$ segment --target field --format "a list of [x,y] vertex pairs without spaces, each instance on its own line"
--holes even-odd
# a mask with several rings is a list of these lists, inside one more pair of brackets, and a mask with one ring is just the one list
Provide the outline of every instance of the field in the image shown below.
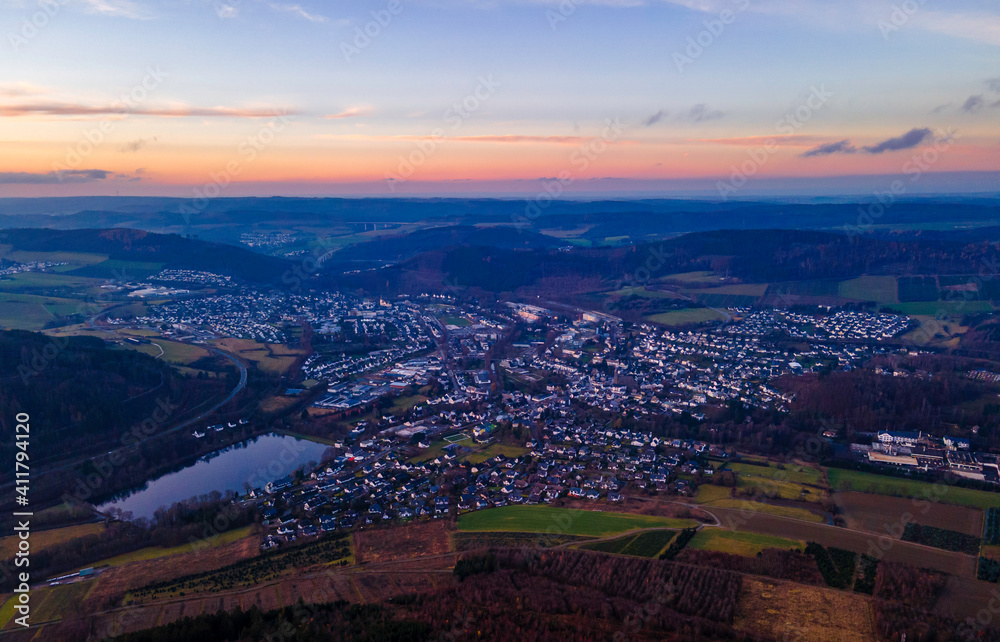
[[745,556],[755,556],[761,551],[768,548],[775,548],[785,550],[794,549],[800,551],[804,549],[805,543],[801,541],[749,532],[723,530],[716,528],[702,528],[689,543],[689,547],[698,550],[716,551]]
[[688,309],[673,311],[649,316],[645,318],[651,322],[671,326],[678,326],[703,323],[711,321],[721,321],[726,319],[725,315],[710,308],[691,308]]
[[210,341],[213,345],[236,354],[259,369],[270,374],[280,375],[286,372],[302,354],[302,352],[290,349],[286,346],[278,344],[266,344],[247,339],[227,338]]
[[818,642],[871,641],[876,639],[869,604],[863,597],[845,592],[784,582],[744,578],[734,628],[773,639],[792,640],[808,640]]
[[[106,567],[119,566],[133,562],[151,560],[178,554],[190,553],[195,548],[190,544],[185,544],[170,548],[152,547],[144,548],[100,561],[90,565],[96,567]],[[225,532],[200,541],[199,548],[205,547],[212,548],[229,544],[253,534],[255,526],[248,526]]]
[[739,462],[728,464],[726,467],[740,474],[784,481],[799,484],[808,484],[819,486],[823,485],[822,473],[819,469],[795,464],[786,464],[783,469],[776,466],[763,466]]
[[900,497],[907,497],[939,501],[945,503],[981,509],[1000,506],[1000,493],[955,487],[949,487],[939,484],[834,468],[827,470],[830,486],[837,491],[855,491]]
[[36,623],[59,619],[73,612],[83,601],[94,586],[94,581],[83,581],[33,592],[32,596],[33,606],[31,616],[32,623]]
[[697,283],[718,281],[718,278],[710,271],[698,271],[692,272],[671,274],[657,279],[659,281],[671,281],[681,283]]
[[488,548],[511,547],[515,548],[528,547],[532,548],[557,546],[586,541],[592,539],[586,537],[569,535],[551,536],[544,534],[495,531],[473,532],[455,532],[451,534],[454,547],[456,551],[467,551]]
[[500,454],[510,458],[516,458],[529,452],[527,448],[505,444],[492,444],[483,450],[476,453],[472,453],[463,459],[474,464],[479,464]]
[[152,583],[165,581],[185,575],[223,567],[246,559],[259,556],[259,537],[246,537],[224,545],[220,545],[180,555],[141,560],[108,568],[96,580],[97,584],[89,598],[99,602],[109,598],[123,595],[132,589]]
[[[151,356],[160,358],[165,362],[176,365],[187,365],[206,357],[213,357],[212,353],[201,347],[160,338],[153,338],[149,344],[138,345],[127,343],[121,347],[142,352]],[[121,334],[130,334],[128,331]]]
[[[721,522],[740,530],[819,543],[825,546],[841,548],[855,552],[871,554],[873,547],[878,547],[881,540],[877,535],[858,532],[831,526],[788,519],[760,513],[747,516],[739,511],[712,507],[713,513],[717,515]],[[975,577],[976,563],[975,557],[937,549],[933,549],[896,540],[889,540],[893,543],[884,550],[883,559],[936,570],[969,578]]]
[[595,551],[650,558],[658,556],[668,544],[672,541],[676,534],[675,530],[653,530],[625,536],[610,540],[581,544],[578,548]]
[[465,531],[507,531],[581,535],[597,537],[604,537],[644,528],[682,528],[696,526],[695,521],[633,514],[557,508],[539,505],[509,506],[462,514],[458,520],[458,529]]
[[[87,535],[101,533],[104,529],[104,523],[90,523],[47,530],[32,531],[30,540],[32,552],[37,552],[54,545]],[[13,556],[17,549],[17,539],[14,535],[0,538],[0,559],[6,560]]]
[[371,563],[391,561],[419,556],[442,554],[451,550],[449,527],[443,519],[429,522],[414,523],[399,527],[361,530],[354,533],[354,558],[359,563]]
[[947,316],[959,316],[976,313],[993,311],[995,307],[990,301],[962,300],[952,300],[950,301],[938,301],[912,302],[892,304],[888,306],[890,310],[911,316],[927,316],[936,317],[940,315]]
[[710,510],[716,507],[745,511],[749,511],[819,523],[825,521],[822,516],[805,508],[768,504],[762,502],[736,498],[731,498],[727,487],[704,484],[699,487],[694,501],[703,504]]
[[897,286],[896,277],[890,276],[864,276],[840,282],[838,288],[838,293],[841,297],[866,301],[874,301],[880,303],[898,303]]
[[820,502],[824,494],[823,490],[814,486],[821,483],[819,470],[795,466],[785,470],[772,467],[766,467],[743,464],[731,464],[730,468],[738,473],[737,488],[742,491],[752,489],[755,494],[781,500],[804,500],[810,502]]
[[835,492],[832,498],[839,508],[848,528],[884,534],[888,525],[894,526],[903,522],[904,516],[910,515],[913,522],[927,526],[950,529],[978,537],[982,533],[983,515],[981,510],[950,504],[925,502],[903,498],[857,492]]

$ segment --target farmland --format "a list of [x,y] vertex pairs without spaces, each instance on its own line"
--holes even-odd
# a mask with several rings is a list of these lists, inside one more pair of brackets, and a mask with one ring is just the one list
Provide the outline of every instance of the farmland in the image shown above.
[[875,301],[879,303],[898,303],[896,278],[892,276],[863,276],[853,279],[840,282],[838,288],[838,293],[841,297],[866,301]]
[[694,526],[694,521],[633,514],[557,508],[538,505],[509,506],[463,514],[458,519],[458,529],[465,531],[506,531],[548,533],[604,537],[644,528],[682,528]]
[[835,491],[854,491],[901,497],[921,499],[981,509],[1000,506],[1000,494],[972,489],[946,486],[927,482],[834,468],[829,468],[828,473],[829,483]]
[[448,552],[451,548],[449,529],[444,521],[439,520],[425,523],[415,523],[392,529],[375,529],[359,531],[354,534],[354,556],[358,563],[375,563]]
[[624,536],[610,540],[582,544],[578,547],[587,550],[649,558],[658,556],[677,534],[675,530],[652,530]]
[[[96,562],[91,566],[100,567],[106,567],[119,566],[134,562],[152,560],[165,557],[192,552],[196,547],[191,544],[185,544],[169,548],[157,547],[148,547]],[[252,525],[228,531],[199,541],[197,545],[198,549],[210,548],[227,545],[252,535],[256,527]],[[254,541],[258,540],[255,536]]]
[[816,468],[793,464],[784,465],[780,468],[776,466],[764,466],[747,463],[730,463],[726,467],[742,475],[771,479],[799,484],[807,484],[818,486],[822,485],[822,471]]
[[720,508],[726,508],[741,511],[749,511],[813,522],[821,522],[825,521],[822,515],[806,509],[791,506],[770,504],[757,500],[734,498],[730,497],[730,488],[704,484],[699,487],[694,501],[705,505],[707,509]]
[[680,310],[657,314],[646,317],[649,321],[663,325],[674,326],[679,326],[704,323],[712,321],[720,321],[725,320],[726,316],[722,313],[709,308],[690,308],[688,309]]
[[506,444],[493,444],[478,452],[469,455],[463,459],[473,464],[480,464],[498,455],[503,455],[509,458],[515,458],[523,455],[529,451],[523,447]]
[[[736,524],[741,530],[805,541],[812,541],[827,546],[850,550],[856,553],[869,553],[873,546],[878,546],[878,536],[820,524],[810,523],[763,514],[756,514],[748,518],[743,512],[713,507],[712,510],[724,524]],[[914,545],[907,542],[895,541],[883,554],[883,559],[941,571],[970,578],[975,576],[976,557]]]
[[[41,530],[31,533],[31,550],[37,552],[56,544],[60,544],[87,535],[102,533],[104,529],[104,523],[90,523],[47,530]],[[8,536],[0,539],[0,559],[8,559],[13,556],[17,549],[17,536]]]
[[302,356],[302,352],[294,350],[279,344],[266,344],[247,339],[227,338],[210,342],[215,346],[234,353],[258,368],[270,374],[280,375],[287,371],[297,359]]
[[704,528],[695,535],[688,545],[692,549],[700,550],[717,551],[746,556],[754,556],[761,551],[768,548],[803,550],[805,543],[801,541],[749,532],[723,530],[715,528]]
[[887,532],[887,526],[903,523],[906,516],[909,520],[922,525],[950,529],[977,537],[982,532],[983,514],[980,510],[963,506],[949,504],[858,492],[834,492],[833,497],[848,528],[882,534]]

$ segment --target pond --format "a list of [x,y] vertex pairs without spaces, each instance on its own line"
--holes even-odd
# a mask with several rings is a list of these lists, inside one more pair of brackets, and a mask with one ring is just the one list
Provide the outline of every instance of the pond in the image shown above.
[[206,455],[193,464],[178,471],[170,473],[149,482],[125,496],[98,506],[101,511],[114,508],[132,512],[133,516],[151,518],[158,508],[215,491],[224,493],[229,490],[244,494],[248,484],[253,488],[263,488],[267,483],[288,475],[301,466],[310,462],[319,463],[328,445],[271,433],[257,437]]

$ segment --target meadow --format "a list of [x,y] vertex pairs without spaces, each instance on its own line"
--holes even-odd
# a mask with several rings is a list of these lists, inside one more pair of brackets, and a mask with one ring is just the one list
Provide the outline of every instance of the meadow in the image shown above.
[[1000,493],[949,486],[916,480],[892,477],[863,472],[832,468],[828,468],[827,473],[831,487],[838,491],[854,491],[901,497],[915,498],[981,509],[1000,506]]
[[752,557],[761,551],[768,548],[803,550],[806,544],[802,541],[755,533],[740,531],[731,531],[714,528],[704,528],[697,533],[687,546],[697,550],[717,551]]

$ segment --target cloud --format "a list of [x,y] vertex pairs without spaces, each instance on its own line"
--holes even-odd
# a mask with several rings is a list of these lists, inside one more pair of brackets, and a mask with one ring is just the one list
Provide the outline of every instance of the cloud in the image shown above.
[[859,150],[847,139],[831,143],[824,144],[809,150],[800,156],[805,157],[812,157],[825,156],[833,154],[850,154],[862,151],[869,154],[877,155],[886,152],[905,150],[916,147],[934,136],[929,128],[914,128],[900,136],[887,139],[871,146],[865,146]]
[[985,101],[982,95],[971,95],[965,102],[962,107],[962,110],[967,113],[974,113],[979,111],[985,106]]
[[131,108],[122,104],[98,106],[69,103],[28,103],[17,105],[0,105],[0,117],[16,117],[36,115],[51,116],[122,116],[131,114],[145,116],[172,117],[219,117],[242,118],[268,118],[280,115],[289,115],[295,112],[287,110],[234,108],[221,106],[217,107],[201,108],[183,106],[165,107],[137,107]]
[[952,106],[952,103],[946,103],[936,107],[932,109],[930,113],[937,115],[943,112],[948,108]]
[[133,19],[148,19],[152,17],[147,11],[130,0],[78,0],[79,4],[83,5],[87,12],[112,17],[121,17]]
[[710,110],[705,102],[693,106],[688,112],[687,117],[693,122],[697,123],[722,118],[723,112],[716,110]]
[[221,19],[229,19],[237,17],[239,14],[239,10],[236,6],[221,1],[219,2],[214,2],[213,7],[217,16]]
[[38,173],[18,172],[0,172],[0,184],[48,184],[71,183],[81,183],[107,179],[110,176],[119,176],[107,170],[92,169],[94,170],[66,170],[59,172]]
[[985,84],[991,92],[1000,93],[1000,77],[996,78],[993,78],[986,80]]
[[899,151],[913,148],[921,144],[930,138],[932,134],[931,130],[927,128],[914,128],[901,136],[885,140],[873,146],[867,146],[863,148],[867,153],[874,154],[879,154],[889,151]]
[[324,116],[324,118],[333,120],[351,118],[369,115],[375,110],[369,106],[357,106],[348,108],[338,113],[331,114]]
[[642,121],[643,126],[649,127],[661,121],[666,114],[667,113],[662,109],[648,117]]
[[119,151],[124,153],[129,152],[136,152],[149,143],[158,141],[156,137],[149,138],[140,138],[127,142],[124,146],[119,147]]
[[36,95],[46,93],[46,89],[42,87],[25,82],[5,82],[0,84],[0,97],[19,97],[31,95]]
[[267,6],[276,11],[287,13],[303,18],[311,22],[318,23],[324,23],[328,21],[326,17],[318,14],[314,14],[307,11],[299,4],[289,4],[268,2]]
[[800,156],[805,157],[811,157],[824,156],[839,153],[854,153],[858,150],[851,144],[849,140],[845,139],[837,142],[821,145],[807,151]]

